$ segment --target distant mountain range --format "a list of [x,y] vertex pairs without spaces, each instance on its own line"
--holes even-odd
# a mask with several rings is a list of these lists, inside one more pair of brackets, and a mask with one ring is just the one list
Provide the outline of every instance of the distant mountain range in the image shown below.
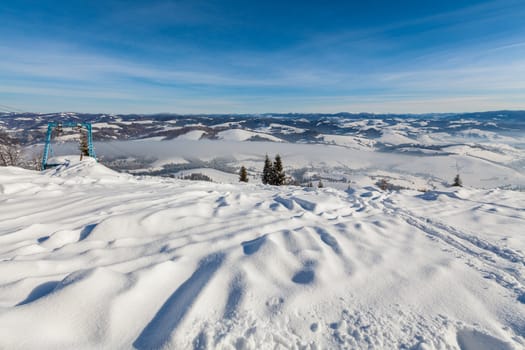
[[322,135],[350,135],[357,139],[373,140],[388,144],[388,137],[394,131],[397,136],[403,136],[406,144],[412,140],[417,141],[422,135],[443,132],[449,135],[466,135],[484,137],[487,133],[512,134],[525,131],[525,111],[496,111],[492,112],[449,114],[404,115],[359,113],[315,114],[271,114],[195,115],[157,114],[147,115],[125,114],[51,113],[47,114],[29,113],[8,113],[0,114],[0,130],[17,139],[25,145],[43,142],[47,128],[47,123],[51,121],[92,122],[95,141],[122,140],[153,138],[160,140],[167,140],[183,137],[194,139],[232,139],[238,141],[260,141],[318,143],[326,143],[326,138]]
[[[186,177],[195,174],[205,175],[217,182],[238,181],[237,172],[241,165],[246,167],[253,181],[259,181],[265,154],[280,154],[285,160],[286,171],[296,183],[304,185],[321,178],[328,187],[346,189],[349,180],[367,187],[385,178],[394,186],[416,189],[440,188],[461,171],[467,185],[482,188],[502,188],[522,190],[525,185],[525,111],[499,111],[480,113],[409,115],[387,115],[339,113],[335,114],[189,115],[160,114],[150,115],[130,115],[63,113],[42,114],[24,113],[0,115],[0,144],[20,143],[28,156],[37,157],[43,148],[48,122],[90,122],[92,126],[97,159],[112,169],[135,174]],[[53,157],[78,153],[79,133],[65,128],[62,133],[53,133]]]

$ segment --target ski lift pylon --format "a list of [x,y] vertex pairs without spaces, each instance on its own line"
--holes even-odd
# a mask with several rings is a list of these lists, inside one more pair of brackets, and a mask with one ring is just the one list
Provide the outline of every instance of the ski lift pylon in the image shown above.
[[77,129],[81,134],[84,129],[87,135],[87,151],[88,155],[96,160],[96,156],[93,145],[92,138],[92,128],[91,123],[81,122],[49,122],[48,125],[45,143],[43,155],[42,160],[42,170],[46,169],[53,166],[57,166],[59,164],[49,164],[48,161],[49,154],[51,150],[51,145],[52,133],[55,128],[59,133],[63,131],[63,128],[70,128]]

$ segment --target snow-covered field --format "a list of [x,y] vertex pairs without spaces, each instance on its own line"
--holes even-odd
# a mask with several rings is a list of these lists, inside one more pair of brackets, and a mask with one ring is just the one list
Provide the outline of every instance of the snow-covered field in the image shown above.
[[137,177],[116,173],[89,159],[40,173],[14,168],[0,168],[0,349],[215,349],[505,349],[525,348],[525,193],[493,189],[487,190],[468,188],[421,193],[415,191],[383,192],[373,187],[356,186],[345,192],[329,188],[313,190],[296,187],[275,187],[252,184],[222,184],[149,177]]

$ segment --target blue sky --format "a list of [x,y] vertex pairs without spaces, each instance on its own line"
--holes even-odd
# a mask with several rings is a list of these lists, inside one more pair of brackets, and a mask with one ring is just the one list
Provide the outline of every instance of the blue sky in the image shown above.
[[434,1],[228,1],[176,1],[156,0],[150,1],[116,0],[96,1],[2,0],[0,8],[0,104],[18,110],[40,112],[65,111],[118,113],[152,113],[163,112],[184,113],[347,112],[406,113],[453,112],[525,108],[525,0],[483,1],[452,0]]

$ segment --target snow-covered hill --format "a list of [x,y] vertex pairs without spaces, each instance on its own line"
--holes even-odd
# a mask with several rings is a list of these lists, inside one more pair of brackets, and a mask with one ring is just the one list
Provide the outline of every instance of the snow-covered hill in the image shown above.
[[522,233],[525,221],[525,193],[507,191],[465,189],[423,193],[408,191],[388,193],[373,187],[360,187],[344,192],[333,189],[309,190],[296,187],[274,187],[250,184],[220,184],[118,174],[90,160],[39,173],[13,168],[0,168],[0,349],[106,349],[125,348],[148,349],[271,349],[280,348],[301,349],[340,348],[375,349],[519,349],[525,347],[525,239]]
[[[0,115],[0,144],[3,137],[11,136],[25,146],[26,158],[33,159],[42,153],[44,136],[49,121],[92,122],[96,154],[103,163],[115,170],[147,175],[177,176],[180,172],[208,168],[228,173],[235,178],[241,166],[245,166],[252,177],[260,177],[265,155],[274,156],[278,153],[282,156],[287,174],[293,177],[293,182],[304,184],[321,179],[330,187],[346,189],[348,180],[363,186],[376,184],[380,173],[398,186],[406,186],[415,189],[438,189],[450,182],[459,171],[467,185],[483,189],[500,188],[522,190],[525,186],[525,111],[501,111],[495,112],[437,115],[382,115],[341,113],[329,115],[321,114],[205,115],[119,115],[68,113],[42,114],[28,113]],[[78,152],[78,132],[65,128],[60,135],[53,135],[52,150],[54,155],[66,155]]]
[[[27,113],[0,113],[0,131],[5,131],[17,137],[24,144],[33,144],[44,140],[48,122],[92,122],[95,142],[105,141],[154,138],[165,140],[178,138],[201,139],[221,139],[242,141],[265,140],[280,142],[336,143],[343,146],[357,143],[362,146],[390,149],[394,146],[405,145],[422,146],[451,144],[465,141],[476,142],[523,143],[523,132],[525,128],[525,111],[498,111],[494,112],[430,115],[385,115],[340,113],[336,114],[273,114],[251,115],[179,115],[173,114],[139,115],[90,114],[84,113],[53,113],[49,114]],[[57,140],[65,140],[69,138],[66,128],[62,134],[56,136]]]

